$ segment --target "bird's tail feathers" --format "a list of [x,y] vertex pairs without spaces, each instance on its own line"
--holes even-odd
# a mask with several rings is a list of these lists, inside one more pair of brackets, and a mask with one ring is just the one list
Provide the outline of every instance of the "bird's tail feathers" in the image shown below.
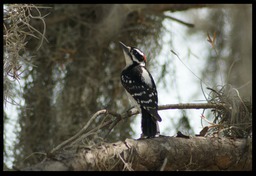
[[[142,131],[144,136],[151,137],[156,137],[154,136],[159,135],[160,132],[157,120],[156,121],[156,117],[152,116],[149,112],[142,108],[141,107],[142,119]],[[158,115],[160,119],[161,119],[159,115]]]

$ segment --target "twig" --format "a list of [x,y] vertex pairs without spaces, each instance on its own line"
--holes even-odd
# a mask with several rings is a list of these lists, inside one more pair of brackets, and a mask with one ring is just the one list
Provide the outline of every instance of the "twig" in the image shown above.
[[53,153],[58,150],[62,148],[71,142],[76,139],[87,130],[87,129],[93,120],[97,117],[102,114],[104,114],[108,111],[106,109],[102,109],[104,110],[97,111],[87,123],[79,132],[67,140],[63,142],[49,152],[52,153]]
[[210,103],[188,103],[184,104],[180,103],[181,104],[174,104],[160,105],[158,108],[158,110],[176,109],[214,109],[212,108],[217,109],[221,109],[225,108],[226,105],[223,103],[214,104]]
[[130,165],[132,164],[126,162],[122,157],[119,152],[118,154],[119,158],[120,158],[124,165],[123,171],[124,171],[126,167],[128,170],[129,171],[134,171]]
[[108,113],[115,117],[117,117],[113,122],[111,126],[110,125],[109,129],[104,138],[106,138],[111,131],[119,122],[120,121],[122,120],[122,115],[120,114],[115,113],[110,111],[108,111]]
[[160,171],[164,171],[164,169],[166,165],[168,160],[166,156],[165,158],[162,165],[160,169]]
[[170,19],[184,25],[188,27],[193,28],[194,26],[194,24],[188,23],[173,17],[166,15],[160,15],[165,18]]
[[204,81],[196,75],[187,65],[183,62],[177,53],[172,50],[171,51],[176,57],[177,55],[177,57],[184,66],[196,77],[200,80],[200,82],[204,83],[204,84],[209,87],[206,83],[202,82]]

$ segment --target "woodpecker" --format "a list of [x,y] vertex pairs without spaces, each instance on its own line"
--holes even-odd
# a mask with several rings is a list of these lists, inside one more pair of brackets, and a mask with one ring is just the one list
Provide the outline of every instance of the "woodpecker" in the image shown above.
[[162,120],[158,113],[158,99],[156,87],[155,83],[152,76],[145,66],[146,62],[146,57],[142,51],[137,48],[128,46],[121,42],[119,42],[122,48],[125,58],[126,65],[121,73],[121,82],[124,88],[125,88],[129,95],[131,95],[133,100],[137,103],[141,110],[142,118],[141,126],[142,128],[142,136],[147,138],[156,137],[160,134],[158,123],[157,121],[161,122]]

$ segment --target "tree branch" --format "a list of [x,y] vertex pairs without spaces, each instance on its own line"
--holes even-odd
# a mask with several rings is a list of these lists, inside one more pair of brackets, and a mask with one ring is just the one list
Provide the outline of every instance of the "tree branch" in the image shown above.
[[[161,136],[157,138],[133,140],[134,139],[127,139],[123,142],[118,142],[109,144],[105,143],[97,146],[89,147],[84,144],[69,150],[60,150],[67,146],[77,146],[78,142],[86,138],[100,129],[109,126],[108,134],[120,120],[130,117],[139,113],[138,110],[130,110],[126,111],[121,114],[103,109],[96,112],[82,129],[76,134],[53,149],[41,163],[22,170],[42,170],[46,171],[53,170],[135,170],[251,170],[252,162],[251,152],[252,152],[251,144],[252,142],[251,138],[243,139],[236,139],[213,137],[185,137],[187,138]],[[226,105],[221,103],[217,104],[205,103],[188,103],[186,104],[178,104],[160,105],[158,110],[177,109],[205,109],[210,108],[221,109],[226,108]],[[107,121],[102,123],[97,127],[92,129],[88,132],[89,125],[99,116],[108,114],[113,116],[117,119]]]
[[[112,129],[122,120],[124,119],[140,113],[138,110],[134,111],[125,111],[125,112],[121,114],[106,110],[107,109],[104,109],[97,111],[90,119],[84,127],[76,134],[67,140],[63,142],[56,147],[52,149],[49,153],[52,154],[58,150],[59,150],[65,147],[69,144],[71,144],[71,145],[80,141],[91,134],[97,132],[98,130],[107,126],[109,126],[109,130],[106,134],[105,137],[109,134]],[[218,109],[226,107],[225,106],[225,104],[221,104],[201,103],[196,104],[191,103],[188,103],[184,104],[173,104],[161,105],[159,106],[159,110],[178,109],[209,109],[214,108]],[[116,117],[116,119],[105,122],[98,127],[93,129],[86,133],[85,133],[90,125],[98,116],[103,115],[101,114],[105,114],[105,115],[109,114],[115,117]]]
[[182,103],[178,104],[174,104],[160,105],[158,109],[160,110],[177,109],[222,109],[226,108],[226,105],[222,103],[215,104],[209,103],[187,103],[183,104]]
[[80,148],[79,150],[69,151],[63,151],[53,159],[48,158],[47,160],[34,166],[29,167],[21,170],[39,170],[44,171],[57,170],[61,171],[68,170],[79,171],[99,170],[97,171],[108,170],[162,170],[166,171],[187,170],[252,170],[252,142],[251,138],[245,139],[235,139],[212,137],[214,138],[196,137],[190,137],[189,139],[173,137],[158,137],[160,138],[142,139],[138,140],[130,139],[113,143],[106,143],[93,148]]

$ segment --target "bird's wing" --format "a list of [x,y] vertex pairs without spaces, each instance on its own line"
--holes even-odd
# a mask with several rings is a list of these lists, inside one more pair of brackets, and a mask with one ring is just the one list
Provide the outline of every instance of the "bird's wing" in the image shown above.
[[137,73],[133,71],[133,72],[126,73],[122,74],[121,81],[126,90],[127,90],[140,106],[146,110],[155,117],[156,120],[161,121],[161,119],[157,112],[158,108],[158,103],[157,92],[155,84],[153,79],[150,73],[143,66],[141,72]]

